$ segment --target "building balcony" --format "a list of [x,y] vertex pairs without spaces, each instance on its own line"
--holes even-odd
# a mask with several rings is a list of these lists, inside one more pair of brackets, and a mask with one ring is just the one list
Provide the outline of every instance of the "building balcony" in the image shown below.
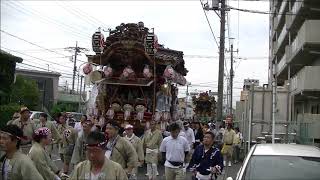
[[277,76],[278,76],[282,73],[285,68],[288,68],[286,67],[287,65],[287,58],[285,53],[277,65]]
[[284,83],[288,78],[288,65],[289,57],[291,57],[291,46],[289,45],[288,44],[285,48],[285,53],[277,65],[277,77],[280,84]]
[[280,7],[283,1],[284,0],[275,0],[274,3],[275,10],[278,10]]
[[272,47],[272,52],[271,50],[272,54],[271,52],[271,58],[272,62],[275,62],[276,60],[276,54],[275,54],[277,47],[277,43],[278,42],[274,41],[271,43],[273,44]]
[[278,23],[275,25],[278,25],[273,28],[277,29],[281,29],[283,27],[278,26],[281,25],[281,26],[283,25],[285,20],[285,15],[287,11],[288,13],[289,7],[289,2],[285,0],[286,1],[282,1],[281,4],[281,5],[277,14],[276,18]]
[[292,56],[289,59],[289,63],[298,64],[307,64],[309,63],[308,59],[313,60],[312,56],[313,54],[309,52],[315,51],[319,51],[320,47],[320,36],[317,30],[319,30],[320,28],[320,20],[306,20],[298,32],[296,37],[293,41],[291,47]]
[[287,14],[286,22],[287,20],[287,28],[291,30],[298,29],[303,22],[304,18],[302,15],[306,10],[307,9],[305,5],[305,0],[298,0],[300,1],[295,1],[292,7],[292,11]]
[[273,29],[276,33],[277,29],[279,23],[278,18],[274,17],[273,20]]
[[[294,76],[301,71],[304,67],[312,64],[316,59],[320,58],[320,52],[319,54],[320,44],[320,36],[315,29],[320,29],[320,20],[307,20],[301,27],[291,45],[287,45],[285,49],[286,61],[286,67],[279,67],[277,74],[279,81],[283,82],[288,79],[288,67],[290,64],[290,73],[291,77]],[[314,77],[320,77],[319,73],[318,75],[314,75]],[[297,76],[296,78],[295,80],[297,80]]]
[[305,66],[292,78],[291,82],[290,91],[293,92],[295,93],[293,94],[302,94],[305,92],[312,92],[310,93],[320,92],[320,83],[319,79],[320,75],[320,66]]
[[281,32],[278,37],[277,44],[277,48],[278,46],[276,53],[276,54],[280,54],[279,53],[278,51],[281,50],[283,51],[285,47],[289,42],[288,43],[289,39],[289,34],[287,30],[286,25],[285,25],[281,31]]

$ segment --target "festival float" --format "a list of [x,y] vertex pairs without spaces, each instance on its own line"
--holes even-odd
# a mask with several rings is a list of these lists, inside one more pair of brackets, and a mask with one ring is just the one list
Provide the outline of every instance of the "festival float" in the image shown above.
[[109,35],[105,39],[100,29],[92,35],[92,48],[96,55],[87,55],[88,59],[88,63],[83,68],[83,72],[90,78],[93,85],[92,94],[93,101],[89,105],[87,113],[96,115],[103,118],[107,121],[116,121],[122,124],[127,123],[137,126],[146,126],[151,120],[163,123],[177,120],[178,114],[178,85],[185,85],[186,81],[185,77],[188,71],[186,69],[182,51],[178,51],[167,48],[158,43],[158,39],[153,30],[145,27],[143,22],[137,23],[122,23],[113,30],[109,30]]
[[216,101],[214,96],[207,92],[203,92],[196,96],[192,96],[192,101],[195,108],[194,109],[195,115],[195,119],[199,120],[201,122],[207,123],[211,121],[215,118],[216,112]]

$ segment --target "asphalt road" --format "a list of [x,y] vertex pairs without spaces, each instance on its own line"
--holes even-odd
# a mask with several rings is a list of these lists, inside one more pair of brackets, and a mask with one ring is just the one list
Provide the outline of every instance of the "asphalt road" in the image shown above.
[[[241,166],[241,163],[236,163],[238,164],[233,164],[232,167],[225,167],[225,168],[222,174],[218,178],[218,180],[224,180],[228,177],[232,177],[234,180],[238,171]],[[58,153],[57,152],[57,148],[54,148],[54,150],[52,156],[53,161],[55,162],[58,167],[58,168],[62,169],[63,165],[60,158]],[[138,180],[148,180],[147,176],[145,176],[146,172],[146,165],[144,166],[139,168],[138,173],[138,177],[137,175]],[[158,167],[159,175],[157,178],[157,180],[165,180],[164,173],[164,167],[163,165],[159,165]],[[191,172],[187,172],[186,180],[191,180]],[[72,170],[71,168],[70,170]]]

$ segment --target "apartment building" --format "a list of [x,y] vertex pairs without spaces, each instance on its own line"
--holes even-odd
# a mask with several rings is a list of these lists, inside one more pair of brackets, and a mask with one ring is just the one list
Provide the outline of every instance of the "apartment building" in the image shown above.
[[320,0],[270,0],[270,12],[275,12],[270,14],[270,29],[269,33],[270,41],[269,45],[270,49],[269,54],[269,83],[270,85],[273,77],[276,77],[277,86],[285,86],[289,89],[287,97],[288,102],[287,106],[288,110],[288,114],[286,118],[292,131],[297,133],[298,141],[304,144],[315,144],[320,146],[320,113]]

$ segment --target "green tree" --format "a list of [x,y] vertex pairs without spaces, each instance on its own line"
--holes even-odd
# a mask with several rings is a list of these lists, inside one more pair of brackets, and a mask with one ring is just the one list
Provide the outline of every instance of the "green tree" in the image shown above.
[[12,90],[10,94],[10,100],[12,103],[16,103],[18,104],[27,106],[30,109],[34,109],[38,106],[40,93],[36,81],[24,77],[20,75],[17,75],[16,80],[17,81],[13,84],[12,85]]
[[62,112],[76,112],[77,110],[77,104],[71,103],[61,102],[59,102],[53,106],[50,112],[54,117],[57,113]]
[[15,112],[20,110],[20,105],[16,104],[8,104],[4,105],[0,105],[0,118],[1,116],[0,124],[0,128],[1,128],[6,125],[7,122],[12,119],[12,117],[14,113]]

